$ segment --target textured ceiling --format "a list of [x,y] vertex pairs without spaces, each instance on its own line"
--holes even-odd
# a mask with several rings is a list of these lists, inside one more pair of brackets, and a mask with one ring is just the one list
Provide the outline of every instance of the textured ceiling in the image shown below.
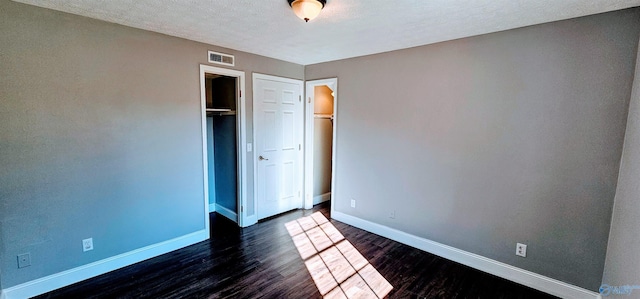
[[305,23],[294,15],[286,0],[56,0],[16,0],[21,2],[107,21],[270,57],[305,65],[389,51],[493,32],[631,7],[640,6],[640,0],[328,0],[325,8],[317,19]]

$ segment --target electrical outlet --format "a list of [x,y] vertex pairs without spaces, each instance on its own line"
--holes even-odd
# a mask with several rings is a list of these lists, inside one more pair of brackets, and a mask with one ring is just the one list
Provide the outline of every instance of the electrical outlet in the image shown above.
[[516,248],[516,255],[524,257],[526,257],[526,255],[527,245],[525,244],[517,243]]
[[389,218],[394,219],[395,219],[396,215],[396,211],[394,210],[390,210],[389,214]]
[[83,248],[83,252],[84,252],[88,251],[93,250],[93,239],[91,238],[86,239],[82,240]]
[[351,208],[355,208],[356,206],[356,200],[352,198],[351,201]]
[[17,256],[18,262],[18,268],[22,268],[27,267],[31,265],[30,254],[31,253],[25,253]]

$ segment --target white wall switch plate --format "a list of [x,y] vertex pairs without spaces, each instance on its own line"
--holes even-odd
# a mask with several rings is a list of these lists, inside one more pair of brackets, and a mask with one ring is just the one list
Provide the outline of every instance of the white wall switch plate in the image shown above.
[[252,143],[247,143],[246,148],[247,146],[247,152],[252,152]]
[[351,199],[351,207],[354,208],[356,207],[356,203],[355,199]]

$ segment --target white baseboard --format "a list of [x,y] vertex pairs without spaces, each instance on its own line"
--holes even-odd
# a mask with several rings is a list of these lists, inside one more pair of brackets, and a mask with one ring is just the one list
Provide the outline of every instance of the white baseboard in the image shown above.
[[230,210],[218,204],[215,204],[215,211],[221,215],[231,220],[236,223],[237,223],[237,216],[236,212]]
[[5,291],[0,289],[0,299],[7,299],[6,296]]
[[588,290],[554,279],[481,256],[446,245],[413,235],[385,226],[378,224],[336,211],[331,211],[331,218],[387,238],[439,256],[468,266],[479,270],[562,298],[590,299],[602,299],[601,295],[592,291]]
[[75,268],[44,277],[2,290],[0,299],[20,299],[33,297],[87,279],[145,260],[197,243],[209,238],[209,232],[206,230],[202,230],[187,235],[118,255]]
[[314,196],[313,201],[313,205],[316,205],[323,202],[327,201],[331,199],[331,192],[329,192],[316,196]]
[[216,211],[216,205],[215,203],[211,203],[210,205],[209,203],[209,213],[211,213]]

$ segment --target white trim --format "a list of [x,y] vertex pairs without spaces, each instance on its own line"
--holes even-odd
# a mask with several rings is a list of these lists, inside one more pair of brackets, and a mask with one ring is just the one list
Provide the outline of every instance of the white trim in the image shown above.
[[[252,119],[252,123],[254,127],[253,132],[253,164],[253,168],[254,212],[256,221],[257,223],[258,207],[258,178],[257,180],[258,172],[258,163],[256,147],[256,142],[257,138],[256,135],[255,124],[257,117],[257,112],[255,108],[255,101],[252,106],[253,112]],[[275,76],[257,73],[252,73],[252,86],[253,96],[255,100],[255,88],[257,80],[266,80],[280,82],[284,83],[299,84],[300,88],[299,92],[302,97],[304,96],[304,81],[302,80]],[[300,152],[299,157],[301,164],[299,168],[300,173],[304,174],[304,166],[305,162],[304,154],[306,151],[306,144],[304,141],[305,133],[303,130],[302,134],[304,147]],[[305,201],[305,182],[303,177],[301,184],[301,192],[300,201],[296,208],[304,207]],[[303,102],[303,115],[304,113],[304,104]],[[303,126],[304,124],[304,116],[303,118]]]
[[326,192],[326,193],[313,197],[313,205],[316,205],[329,200],[331,199],[331,192]]
[[[205,194],[205,205],[208,209],[209,204],[208,200],[209,196],[208,183],[207,155],[206,116],[206,100],[205,73],[216,74],[238,78],[238,85],[239,92],[236,103],[237,127],[238,137],[237,135],[238,177],[238,201],[237,205],[240,210],[239,217],[234,218],[241,228],[257,223],[257,216],[254,208],[254,215],[250,216],[247,215],[247,209],[240,207],[246,207],[248,203],[247,198],[248,191],[247,180],[248,167],[247,166],[247,136],[246,129],[247,125],[246,112],[245,72],[210,66],[200,64],[200,70],[201,92],[201,111],[203,127],[203,161]],[[206,216],[207,226],[209,230],[208,211]]]
[[0,289],[0,299],[7,299],[6,292],[4,290]]
[[305,139],[304,168],[304,209],[312,209],[314,200],[313,196],[313,188],[314,148],[314,121],[313,121],[315,101],[314,90],[313,86],[311,82],[306,82],[305,89]]
[[331,211],[334,211],[336,183],[337,181],[336,177],[337,171],[337,161],[338,157],[337,152],[337,147],[338,141],[337,137],[338,125],[338,108],[339,100],[338,83],[338,79],[334,77],[335,84],[332,88],[334,92],[334,98],[333,121],[333,125],[332,148],[332,162],[331,185]]
[[207,150],[208,144],[207,139],[206,103],[205,72],[203,68],[204,66],[200,64],[200,78],[201,100],[201,123],[202,139],[203,153],[202,151],[203,169],[204,207],[205,228],[208,232],[210,227],[208,211],[209,195],[209,190],[208,186],[209,182],[208,175],[208,154]]
[[[257,212],[258,211],[254,210],[254,214],[250,216],[245,216],[244,224],[239,224],[240,227],[246,227],[257,223],[258,221],[257,216]],[[243,214],[247,214],[246,210],[245,210]]]
[[313,195],[313,191],[314,147],[314,122],[315,116],[314,112],[315,96],[313,91],[315,86],[320,86],[325,85],[332,90],[334,99],[333,107],[332,146],[332,162],[331,185],[331,192],[328,194],[333,194],[335,180],[334,178],[336,162],[336,121],[338,97],[338,78],[329,78],[327,79],[315,80],[306,82],[306,92],[308,93],[305,97],[305,141],[304,195],[305,193],[304,206],[305,209],[311,209],[314,205],[319,203]]
[[42,294],[84,280],[127,266],[197,243],[209,238],[209,234],[208,230],[202,230],[166,241],[141,248],[75,268],[44,277],[2,290],[2,299],[15,299],[28,298]]
[[257,220],[258,208],[258,193],[257,195],[258,185],[257,178],[258,166],[256,154],[257,150],[256,149],[256,131],[255,127],[256,117],[255,101],[256,95],[255,96],[256,89],[255,91],[256,83],[256,75],[254,72],[252,75],[252,126],[253,126],[252,133],[252,139],[253,143],[252,145],[253,149],[252,153],[253,165],[253,210]]
[[227,218],[232,221],[237,223],[237,213],[231,210],[216,203],[215,206],[215,212]]
[[209,207],[208,211],[210,212],[208,213],[216,212],[216,204],[214,203],[212,203],[208,205]]
[[332,218],[350,225],[413,247],[433,254],[468,266],[479,270],[562,298],[570,298],[583,299],[587,298],[600,299],[601,295],[597,293],[554,279],[475,254],[423,238],[346,214],[332,210],[331,215]]
[[238,171],[240,175],[239,179],[240,181],[238,192],[238,202],[237,204],[239,217],[236,217],[239,226],[246,227],[257,223],[257,219],[254,209],[254,214],[252,217],[248,217],[247,213],[247,209],[241,208],[247,206],[247,187],[247,176],[248,172],[247,163],[247,137],[246,130],[247,124],[246,109],[245,74],[244,72],[239,76],[240,92],[239,99],[237,102],[237,114],[240,119],[238,130],[239,134],[237,147],[238,151]]

